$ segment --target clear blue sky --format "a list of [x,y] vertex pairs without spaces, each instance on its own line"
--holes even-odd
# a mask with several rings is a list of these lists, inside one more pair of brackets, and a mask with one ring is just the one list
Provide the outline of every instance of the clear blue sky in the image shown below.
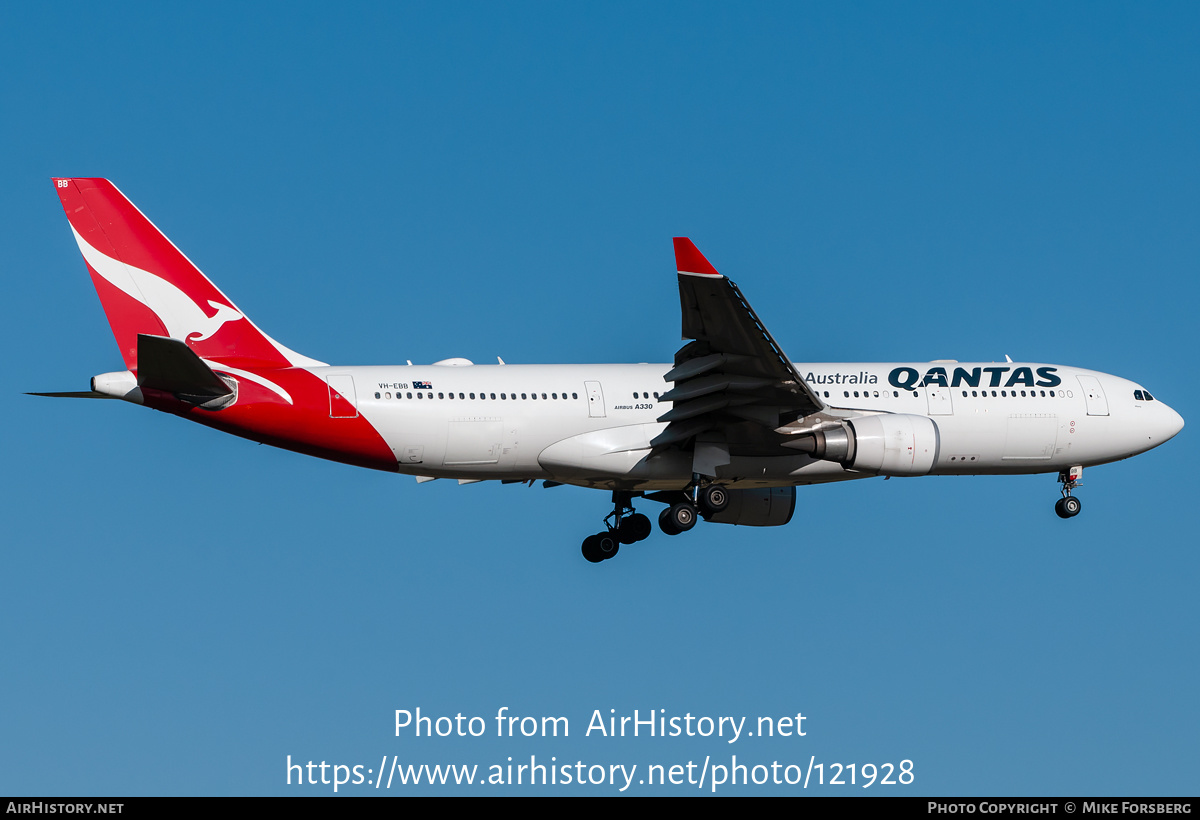
[[[1200,8],[1190,3],[932,4],[516,4],[103,4],[7,4],[0,13],[0,251],[10,394],[3,404],[0,565],[0,794],[327,794],[330,789],[286,787],[285,758],[377,767],[384,754],[415,763],[634,763],[740,762],[915,763],[914,794],[1142,794],[1198,792],[1198,640],[1196,278],[1200,260]],[[425,484],[276,451],[121,403],[34,399],[22,391],[86,389],[90,375],[120,368],[120,358],[49,180],[51,176],[109,176],[265,331],[302,353],[340,364],[386,364],[464,356],[480,362],[668,361],[681,342],[671,236],[687,235],[741,287],[788,354],[797,361],[1031,360],[1089,367],[1141,381],[1190,424],[1159,451],[1086,472],[1079,519],[1054,517],[1055,477],[879,479],[801,490],[795,520],[777,530],[704,526],[676,539],[658,534],[599,567],[582,561],[578,545],[609,509],[607,494],[569,488]],[[595,709],[718,716],[806,715],[804,738],[584,738]],[[394,710],[490,718],[503,706],[512,714],[568,716],[569,739],[395,738]],[[545,788],[545,792],[612,794],[613,787]]]

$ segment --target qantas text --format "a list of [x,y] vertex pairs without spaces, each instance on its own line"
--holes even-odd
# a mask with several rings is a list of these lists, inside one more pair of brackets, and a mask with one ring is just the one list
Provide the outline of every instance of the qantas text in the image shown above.
[[[1013,387],[1018,385],[1030,387],[1056,387],[1061,384],[1061,379],[1057,376],[1055,367],[1040,367],[1036,369],[1036,382],[1033,368],[1022,366],[1017,367],[995,366],[967,368],[955,367],[949,376],[945,367],[937,366],[928,369],[923,378],[918,370],[910,367],[898,367],[889,372],[888,381],[893,386],[907,390],[925,386],[957,387],[961,386],[978,387]],[[984,373],[988,374],[986,384],[981,384]]]

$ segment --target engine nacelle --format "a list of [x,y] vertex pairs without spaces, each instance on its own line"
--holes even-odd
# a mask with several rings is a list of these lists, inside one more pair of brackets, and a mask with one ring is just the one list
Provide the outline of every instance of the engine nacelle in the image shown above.
[[939,444],[939,433],[936,425],[930,417],[908,414],[883,414],[856,418],[842,423],[839,427],[816,432],[808,441],[799,441],[789,446],[811,453],[814,458],[838,462],[853,470],[891,476],[915,476],[928,474],[936,460]]
[[728,489],[729,503],[721,512],[713,514],[707,518],[708,522],[749,526],[782,526],[789,522],[794,512],[796,495],[796,487],[776,487],[772,488],[740,489]]
[[855,456],[849,467],[856,470],[896,476],[915,476],[929,473],[935,462],[939,444],[939,433],[936,425],[930,417],[906,414],[888,414],[857,418],[848,422],[855,432]]

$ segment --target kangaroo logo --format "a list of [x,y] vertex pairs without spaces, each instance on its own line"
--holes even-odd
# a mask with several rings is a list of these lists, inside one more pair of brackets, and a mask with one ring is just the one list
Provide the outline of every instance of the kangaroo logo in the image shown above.
[[[238,320],[245,317],[234,308],[208,299],[208,304],[217,310],[217,314],[211,317],[204,316],[202,312],[198,311],[203,318],[203,326],[199,329],[191,332],[184,337],[185,341],[201,341],[214,335],[226,322]],[[190,306],[195,307],[193,303],[188,300]],[[176,289],[177,293],[183,294]]]
[[79,233],[72,228],[83,256],[94,271],[111,284],[155,313],[166,327],[169,336],[189,342],[202,341],[215,335],[225,323],[243,319],[244,315],[231,306],[208,299],[208,305],[217,312],[211,317],[178,287],[157,275],[108,256],[86,242]]

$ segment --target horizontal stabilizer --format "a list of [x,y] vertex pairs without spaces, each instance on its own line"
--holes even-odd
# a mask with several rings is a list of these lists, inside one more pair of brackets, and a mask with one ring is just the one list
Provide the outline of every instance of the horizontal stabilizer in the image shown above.
[[168,337],[138,334],[137,354],[138,364],[137,382],[139,387],[171,393],[182,400],[195,404],[203,404],[232,395],[234,390],[205,364],[203,360],[183,341]]
[[118,397],[92,391],[85,391],[77,392],[35,392],[27,393],[27,395],[51,397],[81,398],[88,399],[114,399]]

